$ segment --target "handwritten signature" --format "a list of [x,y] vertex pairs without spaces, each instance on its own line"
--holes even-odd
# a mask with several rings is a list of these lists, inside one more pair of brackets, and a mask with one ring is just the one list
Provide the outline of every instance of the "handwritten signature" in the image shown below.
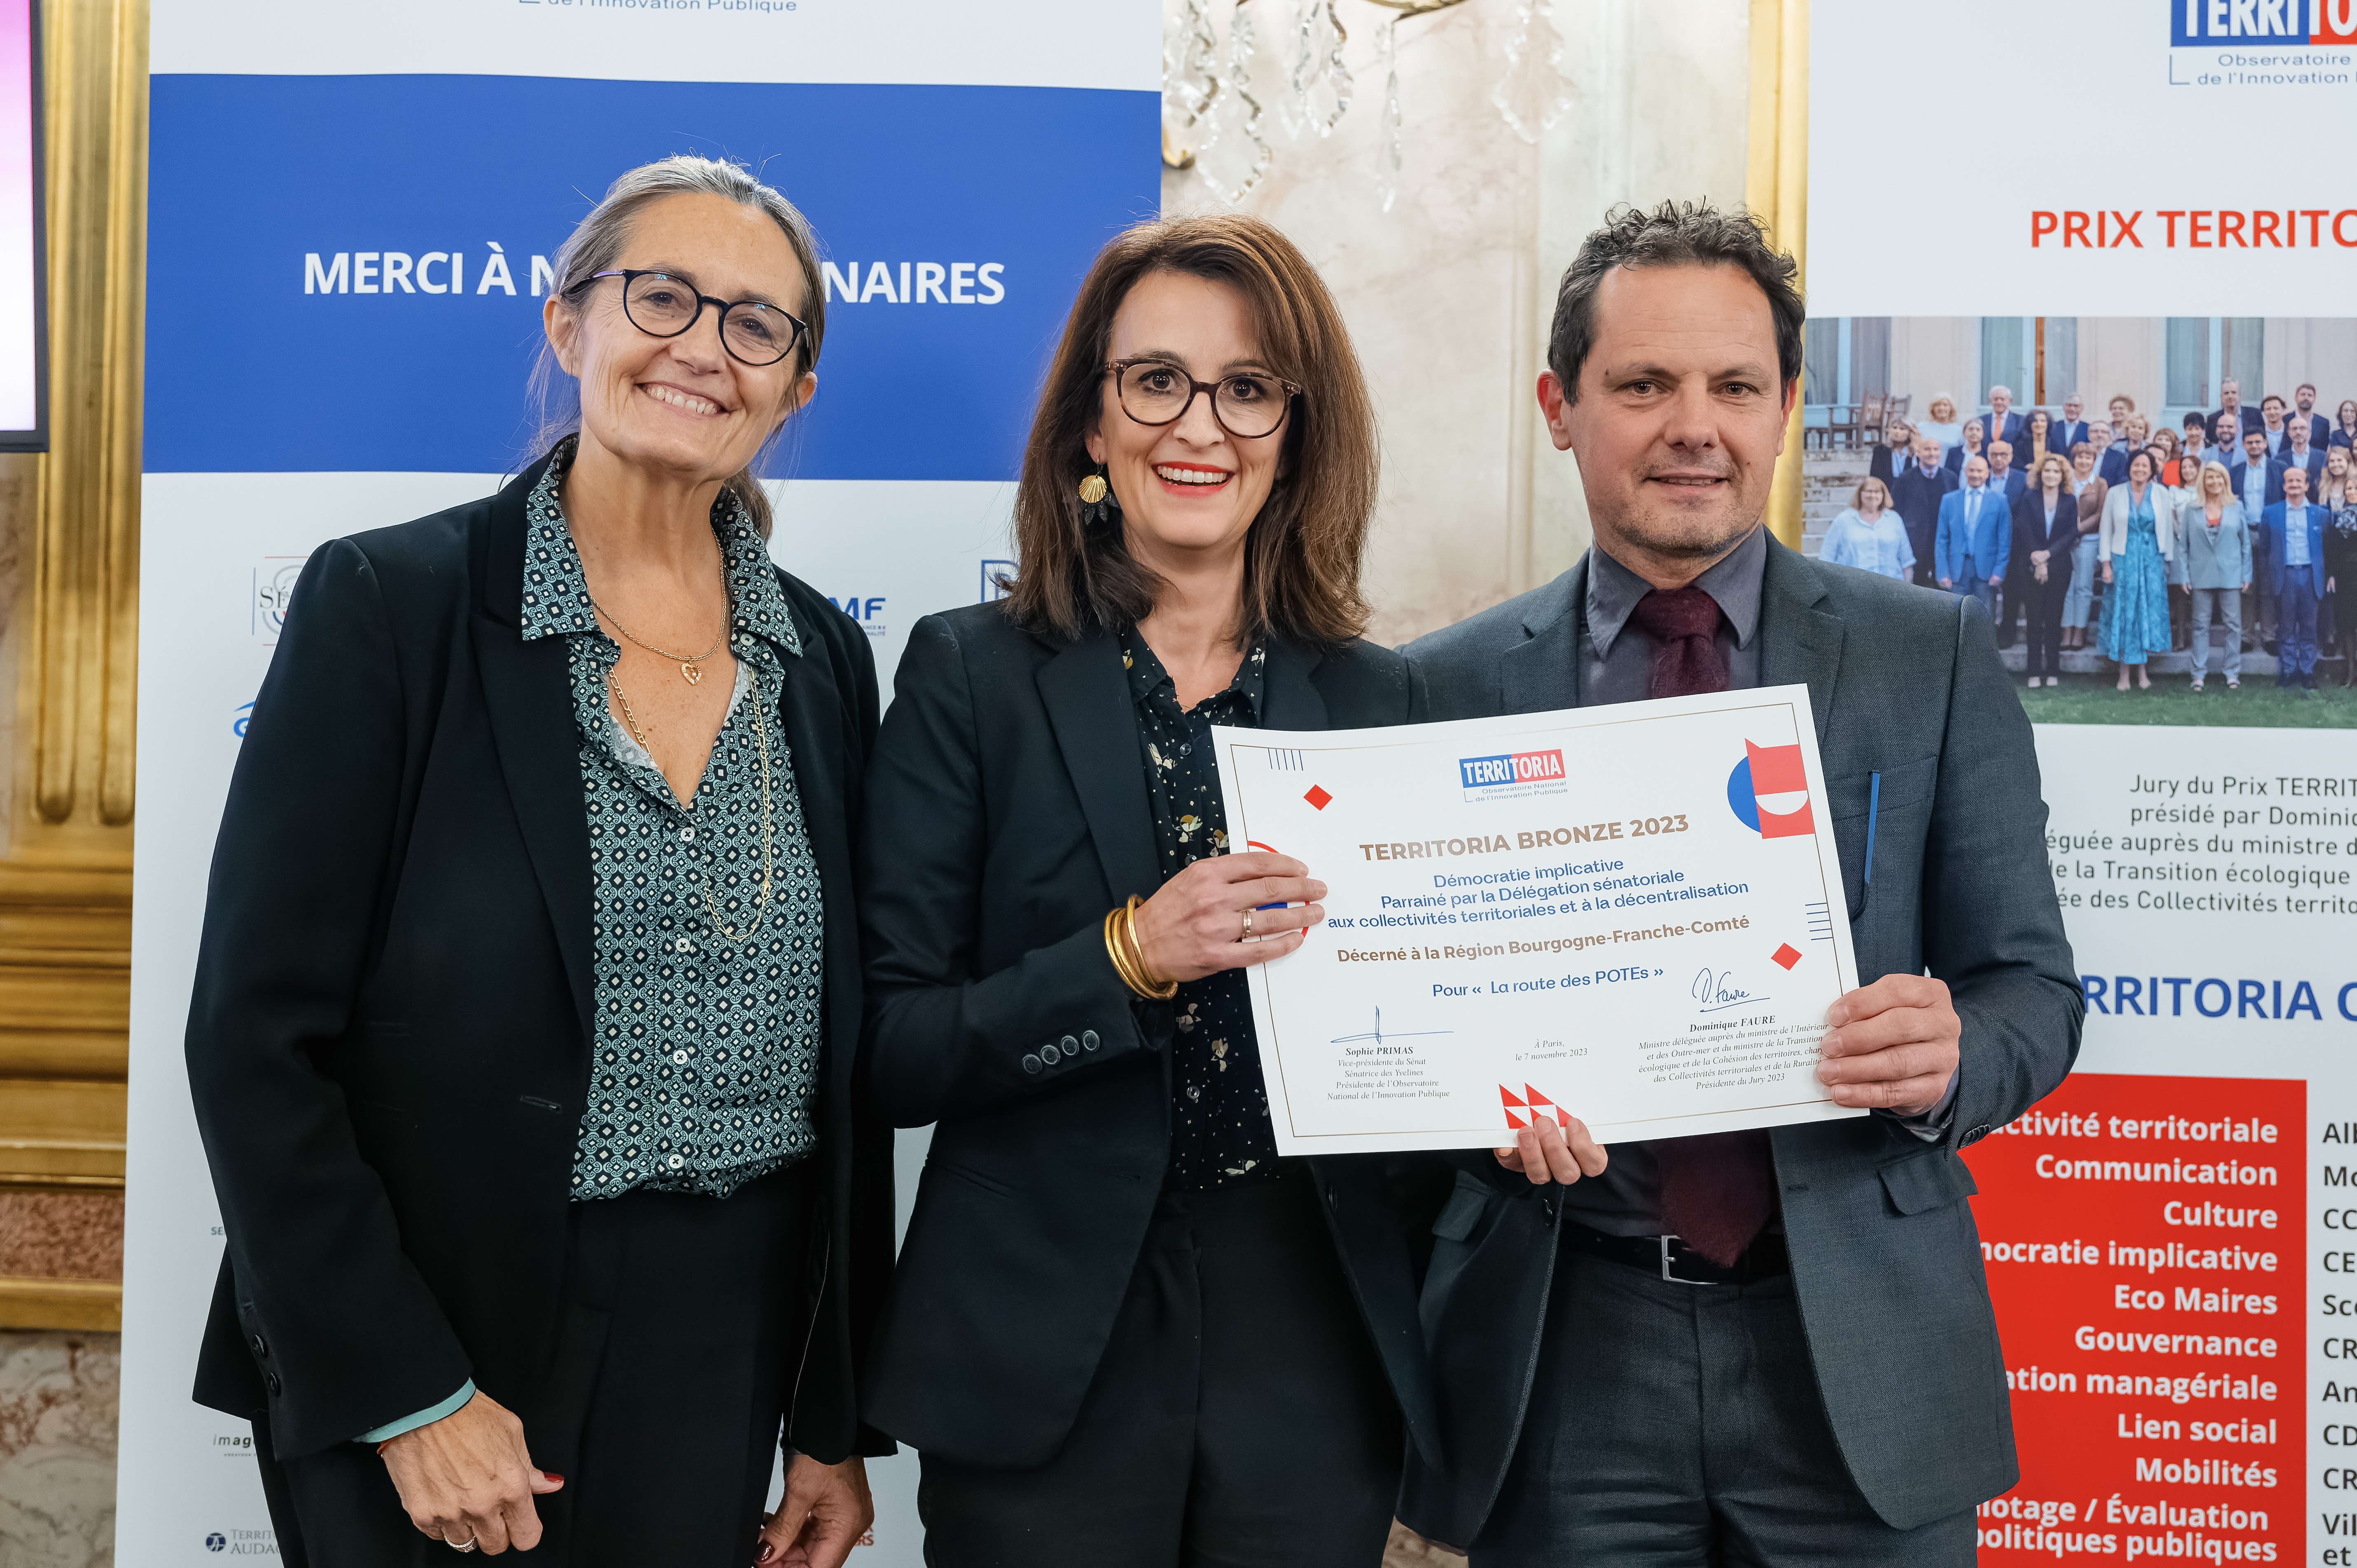
[[1706,967],[1696,975],[1689,993],[1702,1004],[1697,1011],[1706,1014],[1742,1005],[1753,999],[1751,993],[1727,984],[1732,972],[1716,972]]

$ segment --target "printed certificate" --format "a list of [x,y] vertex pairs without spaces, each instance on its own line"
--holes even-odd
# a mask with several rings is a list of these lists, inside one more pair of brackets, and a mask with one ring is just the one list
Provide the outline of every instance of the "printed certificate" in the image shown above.
[[1857,983],[1845,897],[1807,688],[1794,685],[1490,719],[1318,733],[1213,728],[1232,844],[1294,855],[1329,887],[1327,921],[1292,955],[1247,971],[1278,1152],[1289,1155],[1490,1146],[1534,1117],[1581,1117],[1600,1140],[1663,1137],[1864,1114],[1832,1103],[1813,1074],[1827,1006]]

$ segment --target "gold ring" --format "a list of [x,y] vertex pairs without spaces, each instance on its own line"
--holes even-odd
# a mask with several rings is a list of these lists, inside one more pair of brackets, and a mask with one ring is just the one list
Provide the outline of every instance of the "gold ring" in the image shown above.
[[1243,930],[1240,940],[1250,940],[1253,933],[1253,919],[1254,910],[1248,908],[1243,911]]

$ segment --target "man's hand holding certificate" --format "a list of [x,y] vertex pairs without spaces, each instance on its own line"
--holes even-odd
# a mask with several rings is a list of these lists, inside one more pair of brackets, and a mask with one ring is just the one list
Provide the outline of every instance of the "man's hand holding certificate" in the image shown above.
[[1818,1070],[1830,1007],[1857,985],[1846,912],[1806,688],[1791,686],[1377,731],[1305,733],[1215,729],[1231,832],[1239,848],[1276,851],[1306,863],[1328,886],[1326,918],[1296,952],[1251,971],[1253,997],[1281,1154],[1501,1145],[1525,1129],[1582,1118],[1602,1141],[1676,1136],[1863,1114],[1834,1101]]

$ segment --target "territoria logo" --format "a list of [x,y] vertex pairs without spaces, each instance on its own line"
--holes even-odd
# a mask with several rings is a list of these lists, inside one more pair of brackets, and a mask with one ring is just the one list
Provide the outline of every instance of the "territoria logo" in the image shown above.
[[1763,747],[1746,741],[1746,757],[1736,765],[1727,780],[1728,803],[1736,817],[1764,838],[1813,835],[1814,832],[1802,749],[1799,745]]
[[1505,786],[1566,782],[1566,772],[1560,749],[1462,758],[1458,762],[1462,785],[1466,789],[1489,789]]
[[2169,0],[2171,21],[2171,44],[2175,47],[2192,47],[2251,39],[2274,40],[2287,44],[2347,45],[2357,43],[2357,0]]

